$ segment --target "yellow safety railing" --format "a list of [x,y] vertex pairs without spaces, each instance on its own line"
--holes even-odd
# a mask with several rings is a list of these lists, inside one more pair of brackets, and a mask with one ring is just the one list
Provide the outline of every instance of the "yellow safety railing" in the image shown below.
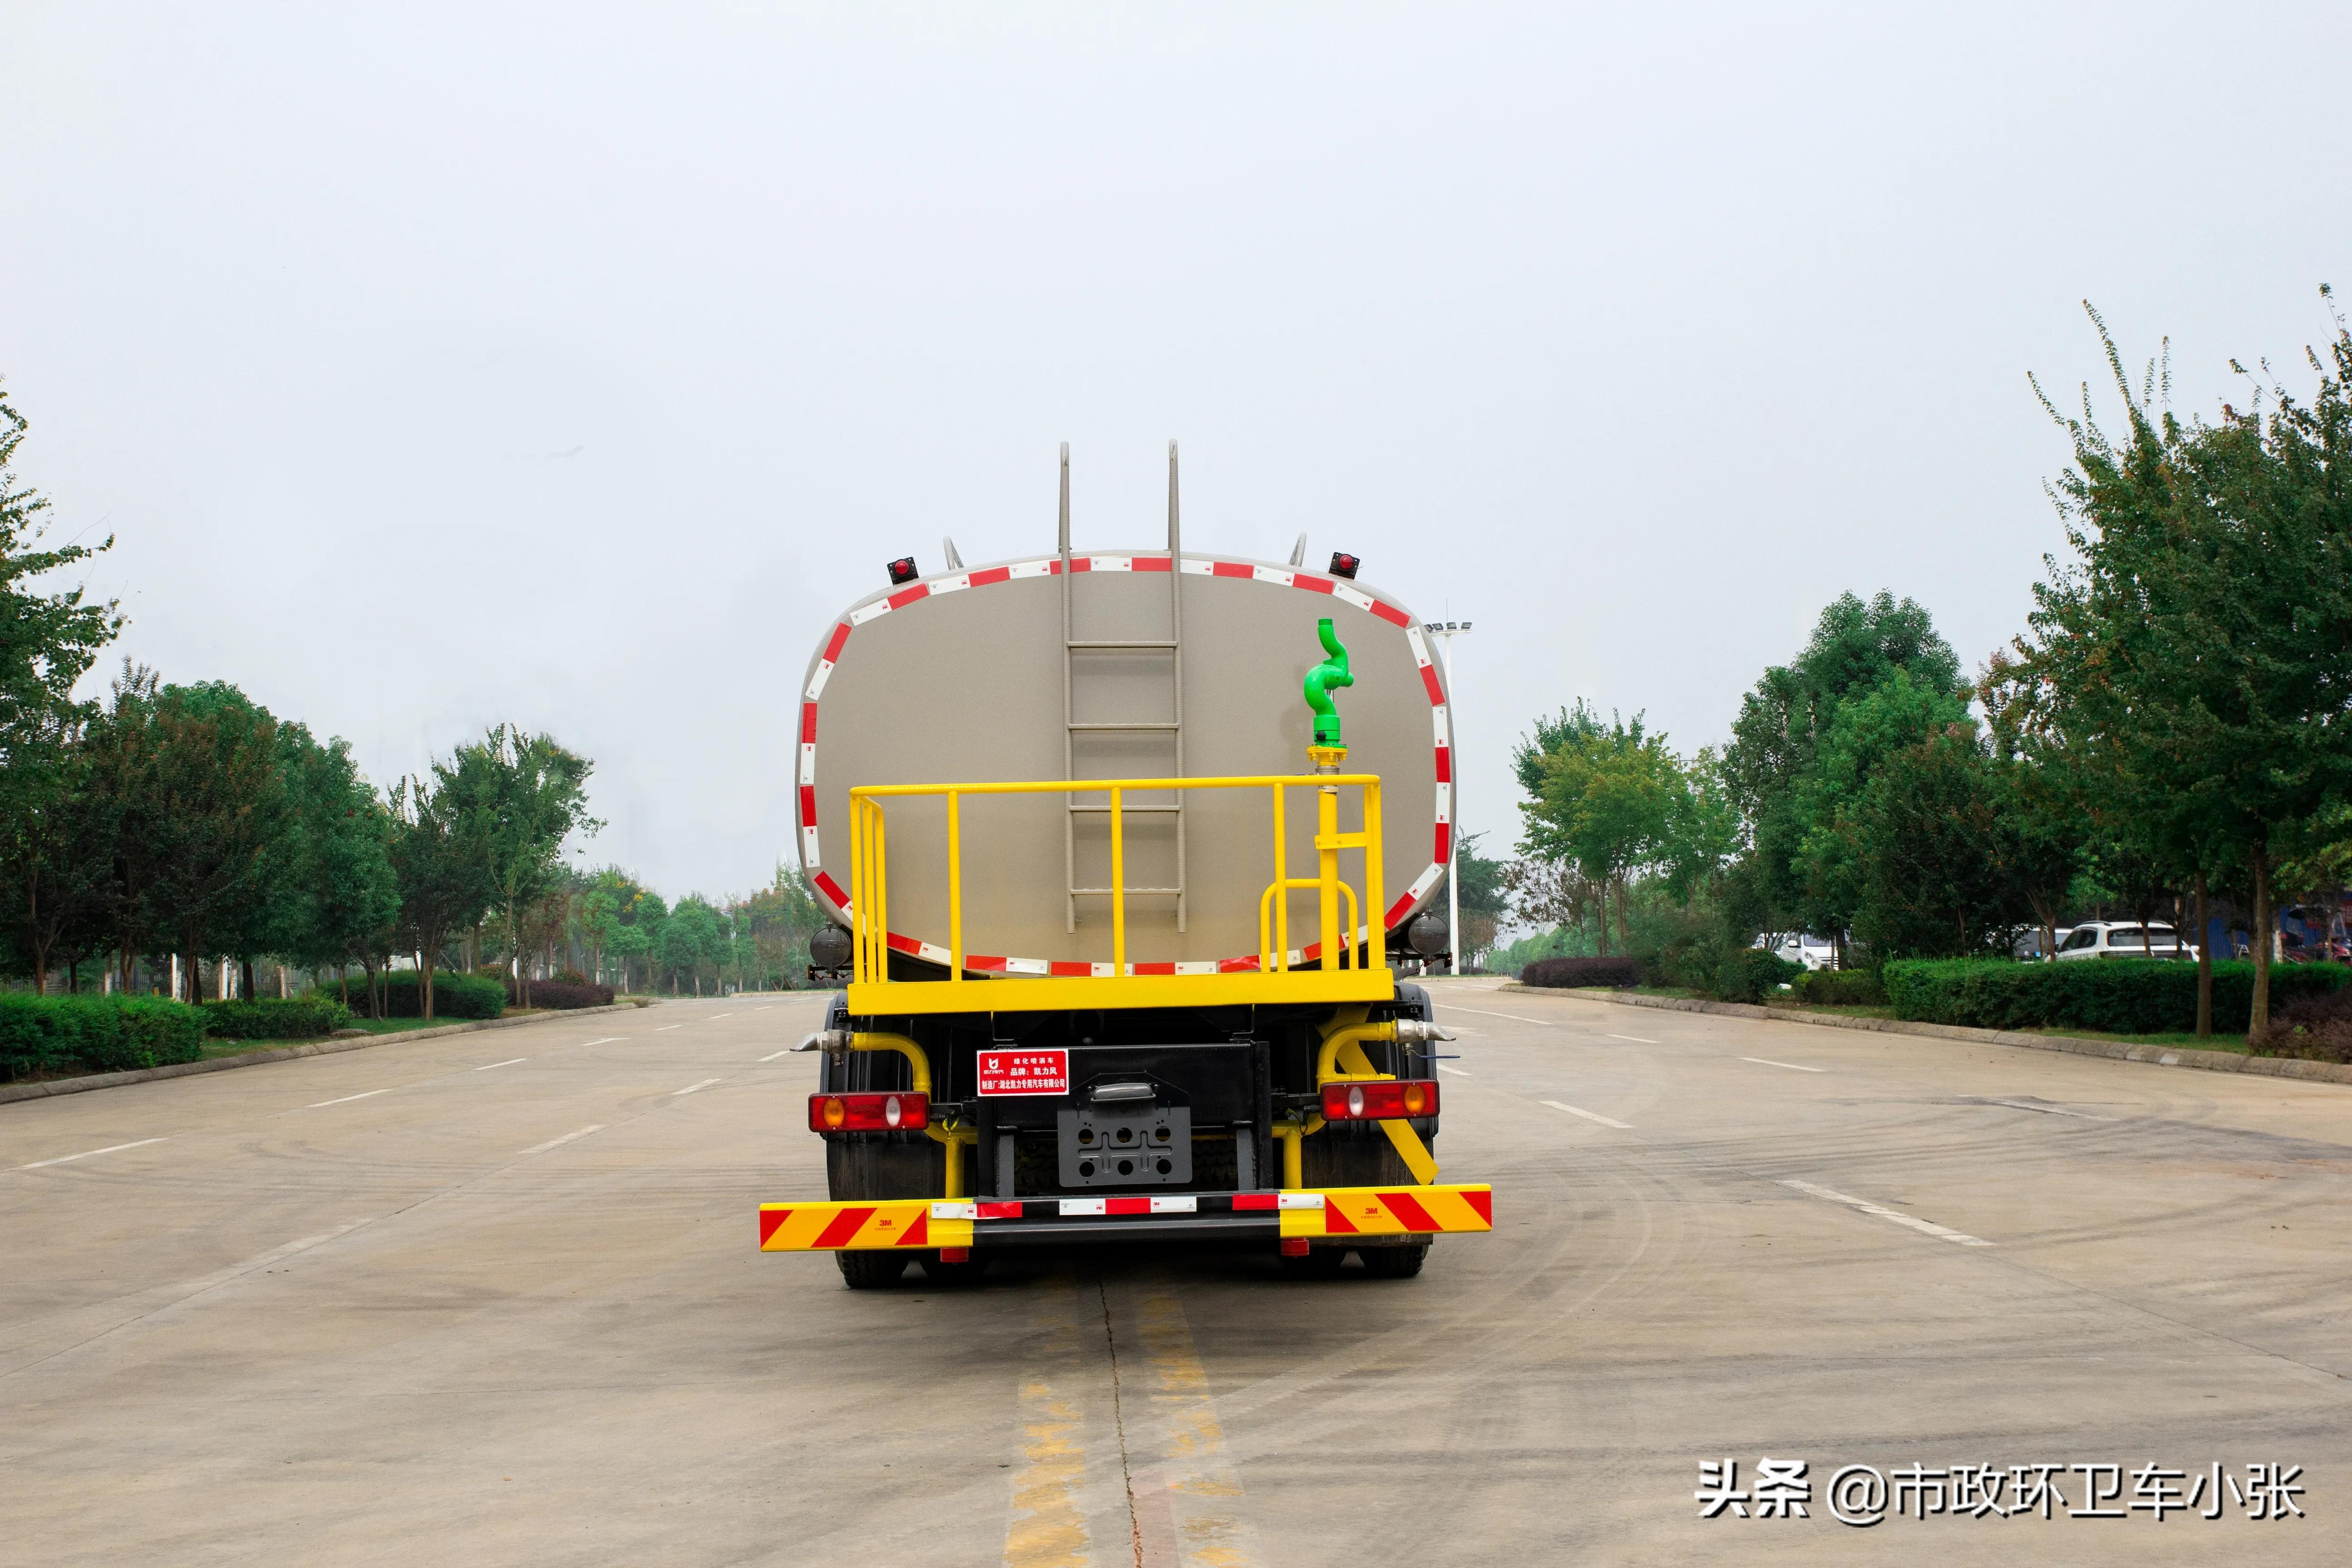
[[[1320,974],[1347,970],[1363,981],[1386,976],[1383,931],[1362,924],[1367,912],[1377,927],[1385,910],[1379,776],[1333,773],[1301,775],[856,786],[850,791],[850,884],[853,1011],[859,988],[888,984],[889,884],[886,802],[910,797],[945,797],[949,953],[947,984],[952,988],[990,983],[966,980],[966,931],[962,907],[962,801],[968,796],[1025,795],[1108,795],[1111,868],[1111,976],[1055,978],[1101,987],[1113,980],[1164,982],[1165,976],[1136,976],[1128,952],[1125,823],[1126,798],[1138,792],[1262,789],[1271,792],[1273,878],[1259,899],[1259,975],[1178,976],[1188,991],[1233,991],[1231,984],[1202,988],[1198,983],[1246,981],[1272,976],[1311,982],[1290,966],[1288,890],[1312,889],[1318,892]],[[1288,876],[1285,791],[1293,787],[1318,790],[1317,875],[1306,879]],[[1361,829],[1340,832],[1338,802],[1343,788],[1361,791]],[[1363,895],[1339,876],[1339,857],[1349,848],[1364,852]],[[1360,931],[1374,945],[1367,958],[1356,953]],[[1243,999],[1202,994],[1202,1003]],[[1349,912],[1344,927],[1339,921],[1342,898]]]

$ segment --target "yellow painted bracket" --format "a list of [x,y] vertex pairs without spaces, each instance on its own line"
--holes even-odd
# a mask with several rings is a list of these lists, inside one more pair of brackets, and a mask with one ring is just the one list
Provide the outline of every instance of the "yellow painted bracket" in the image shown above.
[[[1393,1076],[1375,1071],[1360,1041],[1364,1029],[1393,1026],[1364,1026],[1359,1023],[1342,1026],[1333,1034],[1332,1066],[1340,1070],[1320,1078],[1318,1084],[1349,1081],[1387,1081]],[[1424,1186],[1432,1185],[1440,1168],[1425,1143],[1405,1120],[1382,1120],[1378,1123],[1417,1183]],[[1318,1118],[1310,1131],[1322,1123]]]
[[1285,1205],[1279,1215],[1282,1237],[1319,1238],[1354,1235],[1397,1235],[1492,1231],[1492,1193],[1489,1185],[1472,1185],[1422,1186],[1410,1189],[1342,1188],[1323,1190],[1321,1207]]

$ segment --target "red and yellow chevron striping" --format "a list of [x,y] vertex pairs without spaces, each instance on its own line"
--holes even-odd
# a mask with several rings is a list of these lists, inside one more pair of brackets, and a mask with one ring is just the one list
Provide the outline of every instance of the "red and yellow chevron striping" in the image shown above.
[[1398,1189],[1381,1188],[1325,1189],[1321,1208],[1285,1206],[1280,1215],[1283,1237],[1481,1232],[1492,1230],[1492,1189],[1485,1185],[1434,1185]]
[[[958,1248],[988,1244],[992,1232],[1001,1243],[1017,1243],[1034,1224],[1050,1227],[1055,1239],[1076,1239],[1097,1219],[1131,1241],[1148,1233],[1154,1221],[1165,1216],[1191,1235],[1204,1234],[1201,1220],[1229,1221],[1236,1234],[1267,1236],[1274,1225],[1284,1238],[1491,1231],[1492,1189],[1484,1185],[1433,1185],[1399,1188],[1355,1188],[1234,1194],[1013,1200],[895,1200],[764,1205],[760,1213],[760,1246],[763,1251],[809,1251],[900,1247]],[[1219,1222],[1205,1228],[1209,1233],[1228,1227]]]
[[[761,1205],[760,1215],[760,1245],[762,1251],[828,1250],[910,1247],[969,1247],[973,1225],[969,1217],[934,1217],[934,1200],[891,1200],[868,1202],[818,1202]],[[970,1204],[938,1205],[969,1214]]]

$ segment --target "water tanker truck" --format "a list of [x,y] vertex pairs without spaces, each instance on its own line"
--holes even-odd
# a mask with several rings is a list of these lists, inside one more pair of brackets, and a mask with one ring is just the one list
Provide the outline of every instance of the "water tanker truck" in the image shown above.
[[911,558],[890,563],[890,584],[824,627],[799,695],[796,780],[799,859],[830,925],[811,942],[814,977],[845,983],[803,1049],[822,1053],[808,1127],[824,1142],[827,1199],[763,1204],[758,1231],[763,1251],[832,1251],[850,1288],[887,1287],[914,1260],[937,1281],[974,1278],[993,1254],[1036,1245],[1200,1241],[1266,1246],[1297,1276],[1334,1275],[1352,1250],[1371,1276],[1414,1276],[1437,1233],[1491,1229],[1490,1189],[1438,1182],[1437,1028],[1425,990],[1396,975],[1408,926],[1443,891],[1453,816],[1452,736],[1444,673],[1414,617],[1339,554],[1327,573],[1182,550],[1172,443],[1167,543],[1160,549],[1074,552],[1064,448],[1059,547],[1053,554],[983,566],[919,576]]

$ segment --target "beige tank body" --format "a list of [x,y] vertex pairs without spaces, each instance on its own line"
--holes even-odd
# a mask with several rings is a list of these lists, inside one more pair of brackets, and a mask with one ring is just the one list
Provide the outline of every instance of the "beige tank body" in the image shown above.
[[[1067,578],[1068,642],[1178,645],[1066,648],[1064,574],[1059,555],[951,572],[875,595],[838,619],[812,658],[801,703],[797,801],[802,866],[831,914],[845,922],[849,878],[848,791],[853,785],[1307,773],[1310,718],[1301,683],[1323,657],[1316,623],[1328,616],[1349,652],[1354,685],[1334,691],[1349,751],[1344,768],[1381,777],[1386,926],[1401,925],[1441,890],[1451,816],[1450,719],[1440,670],[1417,623],[1391,598],[1350,582],[1269,563],[1186,553],[1172,579],[1168,551],[1074,554]],[[1043,973],[1047,964],[1109,961],[1111,900],[1085,891],[1110,885],[1107,796],[1102,793],[966,797],[961,808],[966,966]],[[1258,953],[1260,895],[1274,877],[1270,793],[1265,789],[1183,791],[1181,817],[1172,793],[1137,795],[1124,804],[1129,960],[1209,966]],[[893,932],[933,962],[945,962],[949,944],[944,800],[903,797],[887,802],[888,915]],[[1290,877],[1313,874],[1314,792],[1286,791]],[[1312,893],[1290,894],[1290,950],[1303,951],[1316,933]],[[1341,874],[1361,889],[1362,855],[1346,853]],[[1355,829],[1355,791],[1343,798],[1342,828]]]

